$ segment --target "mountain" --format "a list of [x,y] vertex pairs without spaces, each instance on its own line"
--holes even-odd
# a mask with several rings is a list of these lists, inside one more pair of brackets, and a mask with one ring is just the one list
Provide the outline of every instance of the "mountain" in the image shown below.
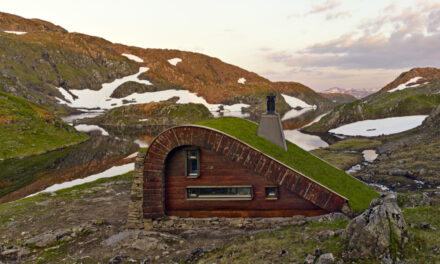
[[[166,100],[177,94],[181,101],[198,103],[203,102],[206,106],[229,103],[254,104],[265,105],[265,94],[282,92],[300,97],[308,103],[328,107],[332,105],[331,101],[319,95],[309,88],[299,83],[274,83],[258,75],[212,57],[197,53],[164,49],[148,49],[112,43],[101,38],[78,33],[72,33],[49,22],[36,19],[28,19],[0,12],[0,27],[3,31],[0,35],[0,86],[2,90],[46,107],[61,115],[76,112],[78,108],[97,109],[108,109],[127,104],[142,103]],[[134,91],[138,94],[160,92],[143,99],[129,97]],[[114,93],[104,96],[102,86],[107,83]],[[89,98],[96,98],[95,103],[90,102]],[[257,101],[253,95],[260,95]],[[125,83],[119,83],[126,79]]]
[[395,79],[377,92],[366,97],[360,100],[338,106],[318,122],[304,129],[304,131],[315,133],[326,132],[331,129],[342,125],[362,120],[371,119],[377,119],[397,116],[420,115],[429,115],[433,109],[437,107],[440,103],[440,70],[435,68],[414,68],[407,72],[402,73]]
[[320,93],[327,94],[347,94],[355,97],[356,98],[362,98],[373,93],[374,91],[370,89],[362,89],[346,88],[332,87],[320,92]]
[[322,92],[318,93],[318,94],[325,98],[327,98],[337,103],[345,103],[352,102],[357,100],[356,97],[350,94],[342,93],[320,93]]
[[0,91],[0,160],[21,156],[25,156],[37,154],[45,152],[81,142],[87,140],[88,136],[82,133],[77,132],[74,128],[66,124],[54,116],[49,111],[22,98],[11,95]]

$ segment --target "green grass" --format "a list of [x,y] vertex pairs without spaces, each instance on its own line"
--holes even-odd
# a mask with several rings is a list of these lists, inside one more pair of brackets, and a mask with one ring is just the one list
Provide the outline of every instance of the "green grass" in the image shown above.
[[362,154],[358,153],[334,152],[327,149],[317,149],[315,150],[310,151],[310,152],[315,155],[331,164],[336,167],[342,170],[346,170],[357,164],[361,163],[364,160]]
[[22,98],[11,95],[0,91],[0,159],[7,159],[19,156],[26,156],[39,154],[62,147],[76,144],[84,141],[89,138],[86,134],[78,132],[72,127],[66,124],[59,119],[55,118],[50,112],[43,108],[29,102]]
[[377,140],[374,140],[366,138],[349,138],[351,139],[346,139],[338,142],[329,146],[328,149],[333,150],[358,150],[373,149],[381,145],[381,141]]
[[332,190],[349,199],[349,204],[352,210],[360,212],[366,209],[372,199],[380,196],[368,185],[350,176],[344,172],[334,167],[295,145],[291,142],[287,142],[288,150],[287,152],[265,139],[257,136],[257,124],[238,118],[228,118],[230,117],[210,120],[198,123],[198,125],[214,128],[232,136],[248,144],[296,170],[311,178]]

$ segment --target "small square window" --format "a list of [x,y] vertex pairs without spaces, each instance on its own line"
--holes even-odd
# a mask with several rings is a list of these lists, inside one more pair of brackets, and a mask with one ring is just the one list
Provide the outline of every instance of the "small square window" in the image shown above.
[[269,186],[265,187],[265,199],[268,200],[277,200],[278,198],[278,187],[276,186]]
[[195,149],[188,149],[190,150],[186,150],[186,164],[185,162],[186,170],[186,176],[189,178],[196,178],[200,176],[200,159],[199,150]]

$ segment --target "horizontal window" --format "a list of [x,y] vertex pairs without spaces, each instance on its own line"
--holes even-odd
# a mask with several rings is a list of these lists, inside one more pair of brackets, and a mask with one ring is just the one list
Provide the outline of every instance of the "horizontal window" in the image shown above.
[[192,200],[251,200],[253,196],[252,186],[188,186],[186,189],[186,198]]

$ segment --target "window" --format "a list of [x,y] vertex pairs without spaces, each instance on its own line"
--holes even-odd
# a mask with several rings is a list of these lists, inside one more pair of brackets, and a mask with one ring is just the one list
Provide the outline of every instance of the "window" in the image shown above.
[[252,200],[253,196],[253,191],[252,186],[188,186],[186,189],[186,198],[190,200]]
[[265,189],[265,199],[268,200],[277,200],[278,198],[278,187],[276,186],[266,186]]
[[196,178],[200,176],[200,159],[199,150],[197,149],[187,149],[186,152],[186,176],[189,178]]

